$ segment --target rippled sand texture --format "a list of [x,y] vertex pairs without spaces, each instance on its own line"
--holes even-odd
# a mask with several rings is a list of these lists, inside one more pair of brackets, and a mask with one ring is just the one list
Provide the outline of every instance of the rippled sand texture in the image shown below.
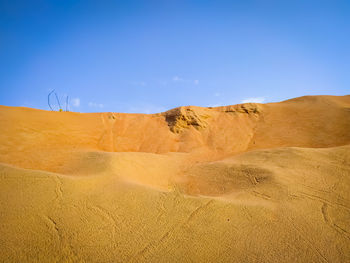
[[181,107],[157,114],[144,114],[52,112],[25,108],[0,106],[0,262],[350,262],[350,96],[306,96],[277,103],[261,104],[252,103],[213,108]]

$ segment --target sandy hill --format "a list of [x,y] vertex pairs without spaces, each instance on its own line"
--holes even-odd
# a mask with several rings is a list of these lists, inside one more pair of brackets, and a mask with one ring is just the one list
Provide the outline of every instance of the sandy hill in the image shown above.
[[210,108],[190,106],[176,108],[162,113],[148,114],[51,112],[27,108],[0,106],[0,261],[5,262],[350,262],[350,96],[306,96],[277,103],[261,104],[252,103]]

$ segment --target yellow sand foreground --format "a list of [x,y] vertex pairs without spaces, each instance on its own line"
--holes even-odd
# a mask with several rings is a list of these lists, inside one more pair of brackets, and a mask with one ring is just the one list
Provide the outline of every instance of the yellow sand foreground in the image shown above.
[[35,109],[0,106],[0,262],[350,262],[350,96],[306,96],[278,103],[262,104],[253,103],[214,108],[180,107],[163,113],[147,115],[143,114],[50,112]]

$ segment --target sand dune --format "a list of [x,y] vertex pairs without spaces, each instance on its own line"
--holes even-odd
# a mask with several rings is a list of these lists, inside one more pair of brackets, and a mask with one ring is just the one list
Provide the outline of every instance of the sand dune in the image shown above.
[[176,108],[159,114],[141,114],[52,112],[27,108],[0,106],[0,262],[350,262],[350,96],[306,96],[277,103],[261,104],[252,103],[212,108],[189,106]]

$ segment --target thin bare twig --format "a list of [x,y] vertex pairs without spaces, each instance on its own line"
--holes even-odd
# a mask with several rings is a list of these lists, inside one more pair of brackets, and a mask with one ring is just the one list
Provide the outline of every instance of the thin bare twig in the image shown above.
[[61,112],[62,108],[58,97],[56,91],[55,94],[59,107],[59,108]]
[[48,95],[48,104],[51,110],[54,111],[50,104],[50,95],[56,90],[52,90]]
[[67,96],[66,99],[66,112],[68,112],[68,108],[69,96]]

